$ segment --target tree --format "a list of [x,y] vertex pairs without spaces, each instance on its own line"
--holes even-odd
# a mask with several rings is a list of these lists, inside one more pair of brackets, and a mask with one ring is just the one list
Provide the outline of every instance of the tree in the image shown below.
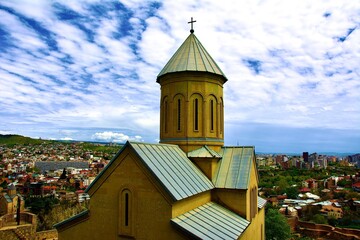
[[291,235],[290,227],[287,221],[287,220],[277,209],[269,208],[266,214],[265,215],[265,227],[266,239],[271,240],[285,240],[290,239]]
[[337,185],[341,187],[351,186],[351,182],[352,184],[351,180],[341,179],[343,180],[338,181]]
[[0,185],[0,187],[5,188],[7,188],[8,183],[7,182],[5,179]]
[[293,199],[297,199],[299,192],[297,188],[298,187],[288,187],[290,188],[286,188],[285,191],[286,194],[288,198]]
[[328,224],[328,222],[325,216],[324,216],[320,214],[315,214],[312,219],[316,224]]
[[66,179],[67,177],[67,172],[65,168],[64,168],[62,173],[60,177],[60,179]]

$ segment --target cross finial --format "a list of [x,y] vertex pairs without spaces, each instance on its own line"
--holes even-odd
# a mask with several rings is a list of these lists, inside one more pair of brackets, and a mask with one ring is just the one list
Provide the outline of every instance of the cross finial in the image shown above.
[[193,24],[193,23],[197,21],[192,19],[194,18],[192,17],[191,16],[191,21],[187,23],[190,23],[191,24],[191,28],[190,32],[193,33],[194,33]]

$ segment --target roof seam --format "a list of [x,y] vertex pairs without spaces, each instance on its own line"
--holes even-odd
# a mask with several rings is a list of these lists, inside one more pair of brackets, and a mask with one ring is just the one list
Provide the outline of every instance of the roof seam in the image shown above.
[[[183,168],[179,164],[175,164],[179,162],[177,156],[174,156],[172,152],[173,151],[167,151],[167,149],[164,149],[164,150],[169,156],[172,155],[173,159],[177,158],[176,159],[175,161],[170,161],[172,166],[173,167],[180,172]],[[182,184],[187,190],[188,191],[192,193],[193,194],[197,194],[193,192],[192,189],[189,188],[189,185],[193,187],[194,189],[194,185],[190,182],[184,182],[180,180]],[[186,179],[188,179],[189,175],[188,176],[188,171],[184,171],[187,177]],[[185,193],[188,197],[189,195]],[[161,149],[160,151],[162,151]],[[199,188],[198,186],[197,188]],[[177,152],[177,149],[176,150]]]
[[[134,146],[132,146],[137,154],[138,154],[140,158],[145,164],[149,170],[158,180],[164,186],[167,191],[173,198],[174,199],[178,200],[178,196],[177,198],[169,189],[166,185],[159,177],[149,165],[150,164],[145,162],[143,155],[142,157],[139,152],[141,152],[146,156],[143,150],[138,146],[138,150],[137,148],[136,150]],[[168,182],[169,185],[173,187],[173,188],[177,194],[177,195],[181,196],[181,195],[173,186],[171,182]],[[161,173],[161,172],[155,164],[150,160],[149,160],[156,170]],[[135,145],[139,145],[140,144],[133,144]]]
[[[204,63],[205,69],[206,71],[210,72],[209,70],[213,70],[211,71],[217,73],[217,72],[213,67],[210,61],[209,60],[208,56],[205,54],[204,54],[205,56],[203,57],[201,54],[201,56],[203,60],[203,62],[205,62],[203,58],[204,58],[206,58],[207,62],[208,62],[211,69],[208,70],[206,66]],[[198,41],[199,48],[200,48],[204,51],[202,52],[206,52],[207,53],[206,49],[202,46],[202,44]]]
[[[158,162],[158,164],[164,169],[164,173],[165,171],[169,177],[168,179],[171,179],[175,181],[168,181],[168,184],[177,192],[180,197],[180,198],[184,195],[182,194],[188,195],[183,191],[178,191],[178,188],[173,185],[179,185],[172,177],[170,172],[165,168],[161,162]],[[155,164],[149,157],[149,160],[160,173],[162,172],[159,168],[157,164]],[[157,158],[154,155],[155,150],[153,148],[152,150],[154,151],[149,151],[152,156],[152,157]],[[144,144],[143,144],[146,149],[148,149],[146,145]],[[158,175],[154,173],[157,177]],[[160,155],[161,159],[163,159]],[[160,178],[159,180],[162,182]],[[183,192],[183,194],[180,193]],[[182,190],[181,187],[180,189]],[[179,200],[178,198],[177,200]]]

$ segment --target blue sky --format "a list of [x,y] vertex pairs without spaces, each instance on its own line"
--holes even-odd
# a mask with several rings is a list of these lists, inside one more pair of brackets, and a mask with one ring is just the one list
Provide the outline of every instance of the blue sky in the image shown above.
[[112,1],[92,1],[0,0],[0,134],[18,134],[40,138],[123,142],[127,140],[157,142],[159,137],[159,107],[160,87],[156,82],[156,76],[188,35],[190,16],[197,21],[194,25],[196,35],[230,80],[224,85],[225,116],[225,145],[254,145],[257,152],[360,152],[360,0],[338,1],[305,0],[291,1],[207,1],[144,1],[140,0]]

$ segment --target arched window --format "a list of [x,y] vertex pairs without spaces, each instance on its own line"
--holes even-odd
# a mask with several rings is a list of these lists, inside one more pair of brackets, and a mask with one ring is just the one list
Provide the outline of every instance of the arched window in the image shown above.
[[197,131],[199,130],[199,109],[198,98],[195,98],[194,101],[194,130]]
[[163,113],[164,131],[165,132],[167,133],[168,131],[168,101],[165,99],[163,107]]
[[220,121],[220,134],[224,133],[223,132],[224,122],[223,123],[224,118],[224,114],[223,110],[224,112],[224,107],[222,97],[220,100],[220,117],[219,115]]
[[181,101],[179,98],[177,101],[177,130],[180,131],[181,131]]
[[210,101],[210,130],[213,131],[214,131],[214,101],[212,98]]
[[119,234],[125,236],[132,236],[133,234],[133,210],[132,212],[133,203],[131,191],[128,189],[124,189],[119,195]]
[[129,194],[130,193],[126,192],[124,198],[124,224],[126,227],[129,226]]
[[190,123],[192,131],[196,132],[196,135],[201,135],[203,130],[203,121],[204,115],[203,117],[204,111],[203,107],[204,105],[204,100],[202,95],[197,93],[195,93],[190,97],[189,102],[189,108],[190,118],[191,122]]
[[167,96],[166,96],[162,99],[161,106],[161,117],[160,121],[161,127],[160,125],[162,133],[167,133],[169,130],[169,101]]
[[179,133],[184,131],[184,122],[186,119],[186,113],[185,111],[186,107],[185,102],[185,98],[182,94],[179,94],[175,95],[172,102],[169,106],[169,110],[172,111],[171,119],[172,123],[171,125],[168,125],[169,130],[173,130]]

